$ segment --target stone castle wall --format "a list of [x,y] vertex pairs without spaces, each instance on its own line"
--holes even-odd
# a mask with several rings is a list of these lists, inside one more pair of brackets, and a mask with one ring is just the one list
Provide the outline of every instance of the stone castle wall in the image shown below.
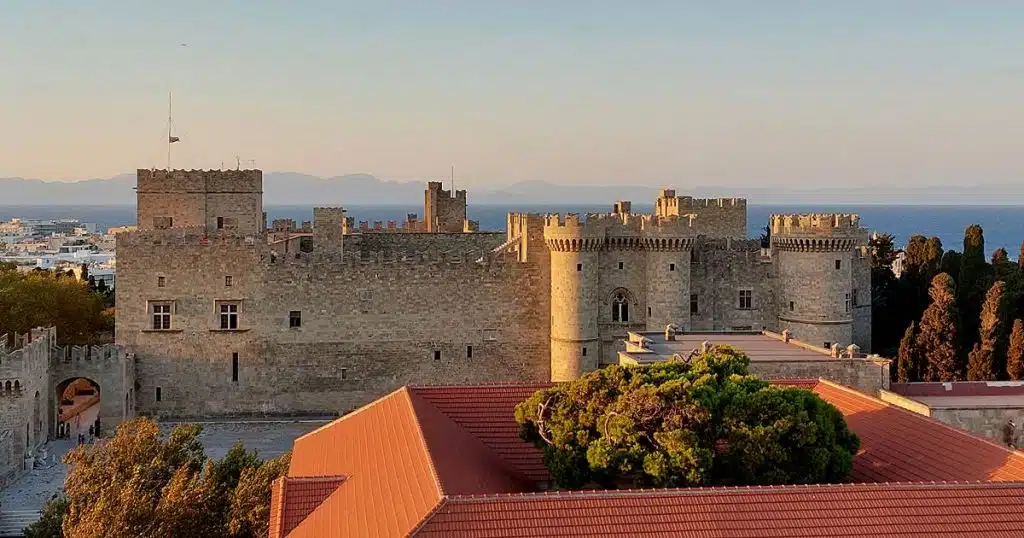
[[[343,412],[406,383],[549,379],[547,274],[535,264],[496,261],[480,264],[466,256],[436,260],[395,257],[359,261],[311,257],[272,260],[267,246],[237,237],[210,237],[206,243],[183,232],[173,241],[165,239],[166,232],[128,236],[118,244],[119,270],[117,340],[137,354],[140,412],[175,416],[250,413],[300,413]],[[157,301],[173,304],[172,330],[151,331],[148,306]],[[217,307],[224,302],[239,304],[239,327],[235,330],[220,330]],[[301,327],[290,327],[290,312],[300,312]],[[158,276],[165,276],[163,288],[156,286]],[[237,379],[232,373],[237,359]],[[452,250],[465,245],[457,241]]]
[[437,232],[456,233],[466,231],[467,208],[467,194],[465,190],[447,191],[442,189],[442,182],[429,182],[425,195],[425,207],[424,231],[429,232]]
[[240,233],[258,233],[263,227],[262,170],[151,170],[139,169],[137,173],[137,222],[140,229],[205,227],[213,231],[220,227],[236,230]]

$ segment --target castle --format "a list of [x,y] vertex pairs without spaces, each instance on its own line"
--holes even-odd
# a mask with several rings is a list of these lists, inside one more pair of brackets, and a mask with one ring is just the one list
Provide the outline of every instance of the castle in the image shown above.
[[138,231],[118,234],[117,344],[135,356],[139,413],[178,416],[344,412],[407,383],[464,383],[567,380],[618,360],[629,332],[662,331],[671,325],[684,332],[737,332],[778,331],[819,347],[855,345],[866,352],[870,347],[870,262],[866,234],[855,215],[773,215],[770,246],[748,237],[745,199],[697,199],[662,190],[650,215],[633,214],[629,201],[618,201],[610,213],[586,216],[509,213],[506,233],[476,232],[476,224],[466,219],[466,191],[451,192],[434,183],[425,190],[424,221],[411,214],[406,222],[356,226],[340,207],[315,208],[311,224],[276,221],[268,229],[262,205],[262,171],[138,170]]

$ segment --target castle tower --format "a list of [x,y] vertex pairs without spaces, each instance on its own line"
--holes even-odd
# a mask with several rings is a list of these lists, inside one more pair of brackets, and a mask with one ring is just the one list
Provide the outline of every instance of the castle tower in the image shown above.
[[467,204],[467,196],[465,190],[450,191],[442,190],[442,182],[429,182],[425,194],[424,214],[425,218],[424,231],[435,233],[461,233],[466,229]]
[[693,219],[686,215],[676,217],[663,218],[658,216],[645,218],[642,238],[647,260],[647,302],[648,308],[647,331],[663,331],[670,324],[685,330],[690,327],[690,261],[693,239],[691,229]]
[[137,223],[140,230],[176,228],[204,228],[209,231],[245,235],[261,234],[265,226],[262,197],[262,170],[159,170],[137,169]]
[[572,380],[599,367],[600,347],[598,320],[599,310],[599,252],[604,242],[603,236],[581,223],[577,215],[568,215],[563,222],[558,215],[547,217],[544,229],[544,238],[550,252],[551,278],[551,379],[556,382]]
[[857,295],[870,295],[870,290],[856,290],[855,265],[863,261],[857,254],[868,239],[866,231],[859,227],[858,215],[825,214],[821,215],[773,215],[770,220],[772,249],[777,261],[778,283],[779,331],[789,329],[794,338],[811,344],[826,347],[836,344],[843,346],[863,340],[854,330],[854,311],[857,305]]

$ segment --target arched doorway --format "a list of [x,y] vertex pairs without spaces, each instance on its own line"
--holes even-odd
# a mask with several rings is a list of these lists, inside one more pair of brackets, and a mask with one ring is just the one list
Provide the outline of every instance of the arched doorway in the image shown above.
[[56,390],[58,435],[71,440],[77,440],[79,433],[88,438],[90,431],[95,431],[98,424],[101,394],[99,384],[90,379],[80,377],[66,380],[57,385]]

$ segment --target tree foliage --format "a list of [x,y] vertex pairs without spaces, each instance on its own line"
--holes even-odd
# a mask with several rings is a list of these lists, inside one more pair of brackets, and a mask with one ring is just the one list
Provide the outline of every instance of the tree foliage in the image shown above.
[[927,366],[923,369],[929,381],[953,381],[961,378],[957,352],[958,348],[957,332],[958,316],[953,279],[947,273],[941,273],[934,278],[929,292],[932,302],[925,311],[920,323],[915,345],[918,355]]
[[896,258],[896,252],[893,235],[886,233],[879,234],[877,233],[872,235],[869,241],[869,245],[872,255],[872,269],[887,269],[891,271],[894,262]]
[[1009,347],[1007,357],[1007,373],[1010,380],[1020,380],[1024,379],[1024,321],[1018,318],[1014,320],[1009,341]]
[[0,271],[0,325],[5,331],[24,333],[36,327],[56,326],[60,343],[82,344],[97,343],[103,339],[104,333],[113,329],[113,313],[105,308],[104,297],[89,290],[87,284],[75,279],[44,271],[36,271],[25,273],[9,270]]
[[967,378],[972,381],[983,381],[993,379],[993,374],[997,369],[995,362],[998,353],[1002,347],[1001,319],[1003,308],[1003,294],[1005,287],[1005,283],[999,280],[987,292],[981,315],[980,342],[976,343],[969,356]]
[[66,497],[62,496],[54,496],[45,506],[38,521],[28,527],[23,531],[25,538],[63,538],[62,525],[62,521],[66,512],[69,503]]
[[666,487],[703,485],[798,484],[845,481],[852,467],[852,455],[860,444],[839,411],[810,391],[801,388],[773,386],[748,374],[749,358],[731,347],[718,346],[696,357],[692,363],[670,362],[644,367],[609,367],[586,375],[570,383],[539,391],[515,408],[521,436],[543,450],[545,462],[557,484],[564,488],[601,487]]
[[905,383],[920,380],[919,363],[916,356],[915,339],[915,324],[912,322],[906,329],[903,338],[901,339],[897,358],[897,380],[901,383]]
[[[266,463],[237,444],[222,460],[208,460],[198,438],[201,428],[195,425],[179,425],[162,441],[157,425],[149,419],[141,418],[123,423],[118,427],[116,435],[104,443],[79,446],[64,457],[71,469],[64,485],[68,503],[62,529],[65,535],[79,537],[121,536],[130,537],[259,537],[267,535],[267,522],[261,526],[250,520],[252,514],[269,509],[270,482],[286,471],[288,457]],[[236,498],[248,499],[243,511],[235,509]]]

